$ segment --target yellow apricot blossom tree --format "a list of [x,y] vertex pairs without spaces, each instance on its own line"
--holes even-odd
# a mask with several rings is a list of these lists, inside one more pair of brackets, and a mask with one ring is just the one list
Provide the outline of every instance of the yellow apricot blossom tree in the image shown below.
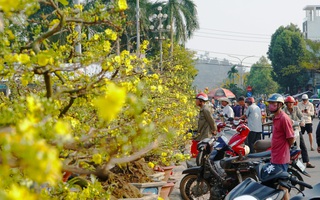
[[[148,153],[165,153],[161,161],[170,163],[166,156],[181,161],[186,157],[176,149],[187,139],[185,134],[195,116],[194,104],[192,100],[193,94],[191,83],[196,73],[191,59],[193,54],[181,47],[177,46],[173,57],[164,62],[164,72],[160,74],[155,70],[156,60],[141,58],[125,50],[121,51],[118,40],[124,29],[125,19],[124,11],[128,8],[125,0],[111,1],[107,3],[97,1],[85,11],[82,5],[69,5],[68,0],[22,0],[18,1],[0,0],[0,10],[4,29],[0,33],[2,41],[0,45],[0,67],[1,83],[6,85],[11,91],[10,95],[0,95],[0,180],[0,199],[54,199],[58,197],[68,199],[109,198],[113,186],[103,187],[98,180],[108,179],[108,171],[116,164],[122,164],[144,156]],[[77,192],[71,192],[70,185],[62,184],[62,175],[65,171],[91,175],[89,186]],[[42,13],[40,18],[29,18],[39,9],[48,9],[49,11]],[[144,41],[141,46],[141,53],[147,50],[148,42]],[[76,50],[80,44],[82,48],[82,53]],[[164,49],[166,55],[169,48],[168,44]],[[103,31],[93,31],[97,27]]]

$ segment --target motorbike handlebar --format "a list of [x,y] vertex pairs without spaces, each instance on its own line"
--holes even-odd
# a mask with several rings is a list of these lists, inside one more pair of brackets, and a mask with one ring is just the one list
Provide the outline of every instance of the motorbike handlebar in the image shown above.
[[292,183],[301,185],[302,186],[306,187],[310,189],[311,189],[314,187],[302,181],[300,181],[295,177],[290,176],[292,177],[289,178]]

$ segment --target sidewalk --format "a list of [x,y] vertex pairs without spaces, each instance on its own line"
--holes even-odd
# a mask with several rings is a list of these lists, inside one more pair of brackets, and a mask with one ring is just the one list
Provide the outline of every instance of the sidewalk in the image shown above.
[[186,163],[184,162],[180,164],[182,165],[177,166],[173,169],[173,173],[172,178],[179,180],[176,182],[173,190],[169,197],[169,200],[182,200],[180,193],[180,189],[179,188],[181,179],[185,176],[182,173],[182,171],[186,169]]

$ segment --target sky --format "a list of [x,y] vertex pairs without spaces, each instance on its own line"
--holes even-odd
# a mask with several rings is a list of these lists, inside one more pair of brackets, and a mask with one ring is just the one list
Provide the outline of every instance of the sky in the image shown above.
[[266,57],[272,34],[281,26],[286,26],[291,23],[297,25],[302,31],[302,24],[306,15],[303,9],[308,5],[320,5],[320,0],[194,0],[197,7],[200,28],[186,44],[187,48],[197,51],[198,55],[203,55],[209,51],[209,58],[217,58],[220,60],[226,59],[235,64],[239,64],[242,60],[242,65],[250,66],[258,61],[262,55]]

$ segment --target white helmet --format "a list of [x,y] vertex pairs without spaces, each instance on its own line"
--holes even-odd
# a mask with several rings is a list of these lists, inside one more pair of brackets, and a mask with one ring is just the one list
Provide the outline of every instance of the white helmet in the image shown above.
[[245,155],[248,155],[250,152],[250,147],[246,145],[244,147],[245,151]]
[[302,97],[303,100],[308,100],[308,95],[307,94],[303,94]]

